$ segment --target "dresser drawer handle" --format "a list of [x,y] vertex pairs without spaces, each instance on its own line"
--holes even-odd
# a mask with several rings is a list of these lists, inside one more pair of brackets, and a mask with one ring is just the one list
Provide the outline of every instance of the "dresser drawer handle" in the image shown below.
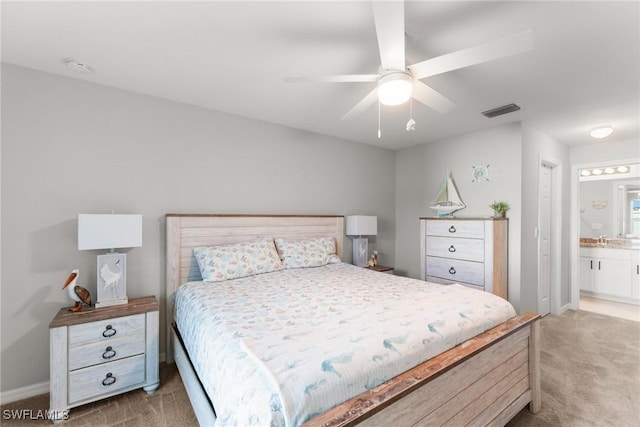
[[103,337],[108,338],[113,336],[118,332],[114,329],[113,328],[110,324],[106,326],[106,329],[102,332]]
[[456,274],[456,271],[454,267],[452,267],[449,269],[449,273],[453,275],[454,274]]
[[456,232],[456,228],[452,225],[448,230],[450,233],[454,233]]
[[106,377],[102,382],[103,385],[105,386],[109,386],[115,383],[116,382],[116,378],[114,377],[112,373],[107,373]]
[[454,245],[451,245],[448,249],[448,251],[452,253],[455,252],[456,252],[456,247],[455,249]]
[[111,348],[113,347],[109,346],[105,349],[105,351],[102,355],[103,359],[110,359],[116,356],[116,351]]

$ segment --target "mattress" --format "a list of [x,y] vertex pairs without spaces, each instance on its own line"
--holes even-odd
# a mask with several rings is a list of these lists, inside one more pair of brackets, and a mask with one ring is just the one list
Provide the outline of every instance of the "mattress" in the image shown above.
[[456,285],[442,285],[380,273],[347,264],[330,264],[322,267],[286,270],[216,283],[190,282],[180,287],[176,296],[176,323],[195,370],[212,402],[217,416],[217,426],[297,426],[343,402],[515,316],[515,309],[505,300],[492,294]]

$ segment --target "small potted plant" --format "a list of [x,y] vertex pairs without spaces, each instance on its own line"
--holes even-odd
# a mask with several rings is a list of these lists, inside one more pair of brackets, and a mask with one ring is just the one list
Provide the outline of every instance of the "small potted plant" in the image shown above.
[[506,213],[510,208],[509,204],[507,202],[501,201],[494,201],[493,203],[489,205],[490,208],[494,210],[494,217],[497,218],[502,218],[506,217]]

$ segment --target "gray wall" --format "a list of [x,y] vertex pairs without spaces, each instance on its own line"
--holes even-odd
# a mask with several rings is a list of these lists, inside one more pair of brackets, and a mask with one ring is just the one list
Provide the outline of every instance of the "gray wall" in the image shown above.
[[[514,123],[490,129],[466,134],[396,152],[396,273],[415,278],[420,277],[419,240],[419,217],[433,216],[434,212],[428,206],[434,200],[447,168],[452,171],[460,195],[467,207],[454,215],[490,217],[494,212],[487,206],[495,200],[506,200],[512,207],[507,215],[509,219],[509,301],[518,307],[520,295],[520,279],[521,177],[521,124]],[[489,182],[472,182],[474,165],[489,165]]]
[[[1,365],[2,391],[43,383],[49,380],[48,324],[60,308],[71,304],[60,286],[73,268],[80,268],[80,283],[95,293],[96,256],[100,251],[78,251],[76,235],[78,213],[138,213],[143,215],[143,247],[128,250],[128,297],[154,294],[164,303],[164,215],[169,212],[344,214],[362,213],[379,216],[379,234],[371,246],[380,252],[380,264],[395,265],[395,154],[391,151],[128,92],[4,64],[2,68],[2,176]],[[350,260],[350,241],[345,238],[345,255]],[[161,352],[164,352],[164,331],[161,331]],[[161,328],[164,324],[164,312],[161,308]]]

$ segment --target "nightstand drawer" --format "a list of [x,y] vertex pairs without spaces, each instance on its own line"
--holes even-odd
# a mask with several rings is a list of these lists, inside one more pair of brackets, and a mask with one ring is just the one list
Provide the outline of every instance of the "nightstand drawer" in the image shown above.
[[108,363],[74,371],[69,373],[69,402],[72,403],[95,397],[103,394],[116,392],[120,389],[138,384],[142,384],[145,380],[145,355],[140,355]]
[[484,238],[484,225],[482,221],[462,220],[454,220],[450,221],[446,220],[436,220],[432,221],[427,221],[426,228],[426,234],[429,236],[443,236],[454,237],[477,238],[481,239]]
[[485,244],[484,240],[479,239],[440,237],[433,237],[427,238],[427,255],[440,257],[480,262],[484,262],[484,248]]
[[70,348],[69,353],[69,370],[74,370],[103,363],[111,362],[135,355],[141,354],[145,352],[145,336],[144,331],[141,331],[135,335],[113,338],[107,342],[98,342]]
[[136,315],[126,316],[71,326],[69,328],[69,347],[86,344],[112,340],[119,337],[138,334],[144,332],[145,322],[145,314],[138,314]]
[[446,279],[457,282],[463,282],[483,286],[484,284],[484,264],[480,263],[431,257],[428,256],[426,261],[427,275]]

